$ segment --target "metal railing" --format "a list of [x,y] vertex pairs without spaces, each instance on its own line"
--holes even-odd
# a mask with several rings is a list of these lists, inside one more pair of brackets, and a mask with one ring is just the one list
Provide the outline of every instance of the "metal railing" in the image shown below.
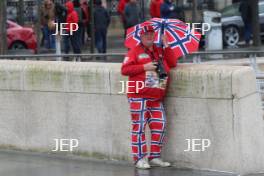
[[[110,57],[118,56],[120,57],[125,56],[126,53],[103,53],[105,54],[97,53],[93,53],[73,54],[27,54],[21,54],[17,53],[17,54],[4,55],[0,55],[0,59],[7,58],[5,59],[16,58],[14,59],[21,58],[38,58],[36,59],[43,58],[51,57],[54,58],[58,58],[55,60],[59,61],[62,60],[62,57],[97,57],[112,56]],[[201,56],[211,55],[249,55],[249,57],[257,57],[257,55],[263,55],[264,57],[264,51],[258,50],[247,50],[249,51],[241,50],[235,50],[223,51],[219,50],[221,51],[201,51],[195,52],[189,55],[187,55],[193,57],[193,63],[198,63],[202,62]]]
[[86,53],[84,54],[34,54],[18,54],[4,55],[0,55],[0,59],[11,59],[28,60],[32,59],[37,60],[48,60],[44,58],[48,58],[52,60],[53,61],[63,61],[77,60],[74,58],[88,58],[86,57],[90,58],[85,61],[98,61],[97,58],[101,59],[102,61],[106,61],[106,57],[117,57],[121,58],[116,60],[116,61],[121,62],[123,61],[123,57],[125,56],[125,53],[106,53],[102,54],[98,53],[91,54],[93,53]]

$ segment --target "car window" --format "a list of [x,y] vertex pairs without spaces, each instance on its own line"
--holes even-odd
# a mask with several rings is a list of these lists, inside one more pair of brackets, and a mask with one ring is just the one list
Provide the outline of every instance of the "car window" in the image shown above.
[[222,17],[236,16],[240,16],[239,7],[239,3],[235,3],[235,4],[228,6],[221,11],[222,15]]
[[259,4],[259,13],[264,13],[264,3],[260,3],[262,4]]

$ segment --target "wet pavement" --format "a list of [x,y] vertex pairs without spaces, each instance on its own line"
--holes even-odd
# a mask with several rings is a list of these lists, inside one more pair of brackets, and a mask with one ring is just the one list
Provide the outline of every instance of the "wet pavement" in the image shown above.
[[[0,150],[0,176],[236,176],[237,174],[215,172],[209,171],[202,171],[182,169],[177,169],[172,167],[168,168],[153,168],[149,170],[138,170],[128,163],[121,163],[114,161],[113,162],[104,160],[92,160],[85,158],[81,158],[70,156],[59,155],[49,154],[44,154],[25,152],[14,151],[6,150]],[[264,176],[264,174],[250,175],[253,176]]]
[[[0,176],[235,176],[235,174],[214,172],[208,171],[201,171],[187,170],[177,169],[172,167],[168,168],[153,168],[149,170],[138,170],[128,163],[111,162],[102,160],[97,160],[79,159],[51,154],[39,154],[26,152],[10,151],[0,150]],[[254,175],[257,176],[264,176],[264,175]]]

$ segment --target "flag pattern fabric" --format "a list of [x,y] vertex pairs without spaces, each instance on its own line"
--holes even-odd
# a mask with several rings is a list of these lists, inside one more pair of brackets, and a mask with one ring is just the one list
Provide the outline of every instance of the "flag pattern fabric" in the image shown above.
[[162,46],[162,35],[166,36],[168,41],[169,47],[171,47],[175,53],[177,57],[180,57],[196,51],[199,49],[199,43],[201,36],[201,34],[195,30],[191,28],[191,25],[185,23],[180,20],[176,19],[167,19],[157,18],[153,18],[150,20],[134,26],[128,29],[125,42],[125,46],[128,48],[132,48],[139,44],[140,44],[140,38],[141,30],[143,30],[143,27],[149,25],[153,26],[153,27],[155,31],[155,39],[154,43],[159,46]]
[[[165,132],[166,118],[164,109],[163,104],[160,100],[156,99],[142,98],[129,98],[130,107],[132,122],[132,130],[131,134],[132,144],[132,152],[133,158],[135,162],[147,156],[148,155],[149,160],[160,157],[162,146],[164,140]],[[151,134],[150,153],[147,152],[147,145],[146,141],[145,130],[146,124],[148,124],[150,129]]]

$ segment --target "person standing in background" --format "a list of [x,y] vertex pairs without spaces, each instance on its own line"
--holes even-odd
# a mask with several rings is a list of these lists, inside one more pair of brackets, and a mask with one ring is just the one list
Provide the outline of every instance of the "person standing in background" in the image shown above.
[[78,28],[79,26],[77,33],[79,40],[79,44],[81,48],[83,44],[82,40],[83,42],[83,36],[84,26],[83,22],[85,14],[84,13],[82,9],[80,4],[80,0],[73,0],[74,8],[75,12],[76,11],[78,15]]
[[82,34],[82,44],[84,45],[86,41],[85,33],[87,33],[87,37],[89,37],[89,31],[88,33],[89,28],[88,30],[89,26],[89,8],[88,4],[86,0],[81,0],[81,6],[83,13],[83,24],[84,26]]
[[175,4],[174,5],[173,0],[164,0],[164,1],[161,6],[160,8],[161,16],[162,18],[166,18],[177,19],[184,20],[184,17],[182,17],[182,8],[177,8]]
[[95,35],[95,44],[97,49],[99,53],[106,53],[107,45],[107,40],[106,42],[107,34],[107,30],[110,23],[110,17],[107,11],[102,5],[102,1],[100,0],[95,0],[94,17]]
[[50,49],[55,49],[55,36],[51,34],[55,33],[55,29],[53,29],[53,27],[55,19],[55,8],[54,3],[50,0],[45,0],[43,5],[41,9],[41,19],[42,29],[44,41],[45,48]]
[[130,0],[129,3],[126,4],[124,12],[124,16],[126,23],[125,29],[127,30],[129,28],[140,23],[140,13],[141,15],[139,8],[137,4],[137,0]]
[[[79,40],[78,33],[79,32],[75,31],[76,29],[74,24],[73,26],[70,24],[74,23],[78,23],[79,20],[77,12],[74,10],[74,6],[72,2],[70,1],[68,1],[65,6],[66,6],[67,10],[66,25],[66,33],[69,35],[65,35],[65,39],[64,44],[65,44],[64,49],[65,47],[65,53],[68,54],[70,50],[70,46],[69,44],[70,42],[73,49],[73,52],[76,54],[81,54],[81,48]],[[78,58],[74,58],[74,61],[80,61],[80,57],[76,57]],[[71,36],[70,31],[73,31],[73,33]],[[75,29],[71,29],[72,26]]]
[[119,13],[121,21],[123,26],[124,32],[124,37],[126,37],[126,23],[124,13],[125,8],[126,4],[130,1],[128,0],[119,0],[119,2],[117,8],[117,12]]
[[242,19],[244,23],[244,37],[247,47],[250,43],[252,32],[252,10],[250,5],[248,1],[247,0],[243,0],[240,5],[239,8],[239,10],[241,14]]
[[151,0],[150,7],[150,14],[152,18],[160,18],[161,16],[160,9],[161,5],[163,2],[163,0]]

